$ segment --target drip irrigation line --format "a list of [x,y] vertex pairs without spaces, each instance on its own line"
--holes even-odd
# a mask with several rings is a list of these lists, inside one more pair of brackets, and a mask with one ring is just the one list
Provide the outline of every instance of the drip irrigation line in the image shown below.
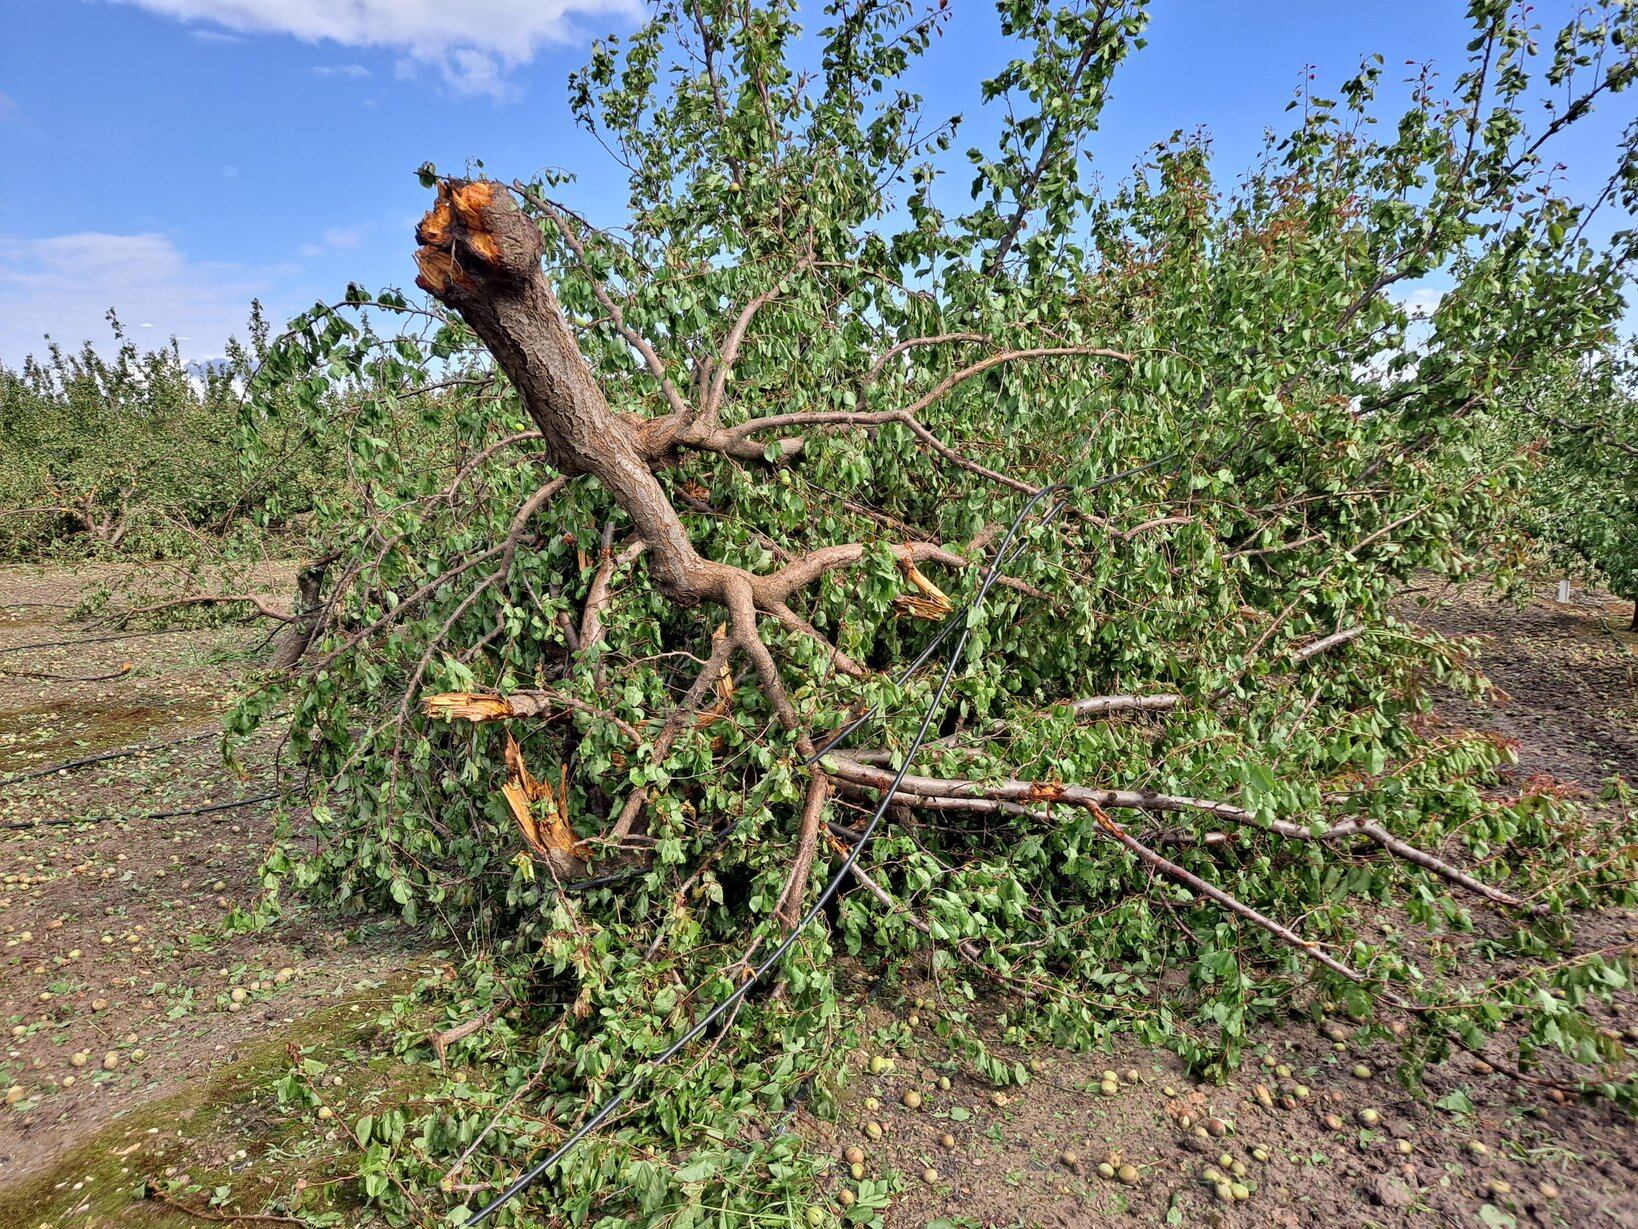
[[71,647],[109,642],[133,638],[172,635],[202,630],[198,628],[166,628],[134,631],[105,636],[47,642],[39,642],[0,648],[0,654],[7,654],[32,649]]
[[9,831],[25,830],[43,827],[68,826],[83,823],[99,823],[122,820],[130,822],[202,815],[246,808],[277,799],[282,795],[275,791],[237,801],[212,804],[197,807],[120,816],[82,817],[18,821],[0,826]]
[[128,677],[134,669],[134,663],[126,662],[119,670],[106,674],[87,676],[64,675],[38,671],[8,671],[0,670],[0,678],[14,678],[69,683],[73,684],[111,681]]
[[[133,745],[114,750],[8,776],[0,782],[0,789],[25,781],[110,761],[168,748],[226,733],[225,728],[213,726],[174,739]],[[288,715],[289,709],[284,709],[267,715],[263,720],[270,721]]]
[[[611,1116],[644,1082],[646,1076],[671,1060],[745,998],[749,991],[790,951],[833,898],[870,843],[944,701],[972,628],[969,618],[962,617],[956,643],[949,654],[939,685],[925,710],[916,733],[867,824],[843,862],[800,921],[747,978],[654,1059],[640,1066],[620,1089],[543,1160],[530,1168],[464,1224],[479,1226],[529,1187]],[[968,610],[975,608],[987,595],[1010,556],[1008,550],[1024,518],[1046,497],[1066,488],[1061,484],[1052,484],[1038,490],[1015,515]],[[950,620],[935,645],[948,635],[955,622]],[[1060,500],[1046,519],[1050,520],[1066,503]],[[917,660],[925,660],[934,646],[929,646]],[[833,748],[843,735],[839,734],[826,745]],[[844,728],[844,733],[856,727],[862,717]]]
[[0,788],[30,780],[113,760],[141,754],[150,751],[163,749],[206,738],[222,731],[214,727],[170,740],[135,745],[50,766],[8,776],[0,782]]

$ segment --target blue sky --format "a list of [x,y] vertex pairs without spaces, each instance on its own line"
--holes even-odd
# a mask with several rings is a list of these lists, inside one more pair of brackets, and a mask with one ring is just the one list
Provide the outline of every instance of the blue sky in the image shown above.
[[[16,364],[48,332],[64,343],[108,336],[101,316],[111,306],[145,344],[176,335],[188,358],[216,356],[258,296],[277,320],[358,280],[373,286],[411,281],[412,227],[427,199],[412,172],[425,159],[455,170],[473,156],[508,178],[551,165],[575,170],[582,181],[564,194],[593,217],[618,221],[624,188],[600,149],[567,118],[565,80],[595,35],[630,28],[638,13],[633,0],[462,0],[18,0],[0,0],[0,361]],[[1100,173],[1118,180],[1147,145],[1177,129],[1208,128],[1226,173],[1247,165],[1268,126],[1284,127],[1283,108],[1310,65],[1323,88],[1353,74],[1363,53],[1383,51],[1392,76],[1406,59],[1431,60],[1450,78],[1460,71],[1467,32],[1458,0],[1155,0],[1148,47],[1124,67],[1093,155]],[[990,128],[977,114],[977,81],[994,68],[1000,52],[995,14],[985,0],[953,0],[954,19],[916,80],[936,113],[965,112],[968,141]],[[1572,186],[1596,192],[1633,97],[1629,93],[1566,142]],[[1544,0],[1535,11],[1549,25],[1571,12],[1570,0]]]

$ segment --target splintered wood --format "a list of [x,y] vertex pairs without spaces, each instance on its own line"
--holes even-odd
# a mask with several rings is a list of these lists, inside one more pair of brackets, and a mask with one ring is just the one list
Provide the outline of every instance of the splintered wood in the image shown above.
[[893,598],[893,606],[898,613],[930,621],[940,621],[955,608],[951,599],[917,568],[915,564],[906,559],[900,561],[900,568],[907,578],[919,591],[919,595],[905,594]]
[[[505,734],[504,755],[507,773],[500,791],[530,853],[561,875],[578,875],[589,857],[588,846],[576,837],[569,823],[566,773],[560,768],[557,788],[534,778],[526,765],[521,747],[510,731]],[[436,694],[423,699],[423,709],[429,717],[485,723],[512,717],[539,715],[543,707],[536,696],[506,698],[491,694],[458,692]]]
[[507,767],[507,778],[501,792],[531,852],[560,871],[576,869],[589,856],[585,843],[578,840],[568,822],[566,773],[560,768],[558,785],[555,792],[549,783],[538,781],[530,774],[516,739],[508,732],[506,736],[504,755]]

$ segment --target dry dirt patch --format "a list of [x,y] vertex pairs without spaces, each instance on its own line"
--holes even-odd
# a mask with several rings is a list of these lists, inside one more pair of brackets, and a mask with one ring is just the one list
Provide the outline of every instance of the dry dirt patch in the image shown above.
[[[0,783],[0,845],[0,1014],[8,1033],[1,1079],[8,1101],[0,1116],[0,1190],[45,1197],[6,1201],[18,1225],[39,1225],[84,1197],[71,1170],[89,1142],[100,1145],[152,1108],[193,1096],[223,1076],[236,1084],[271,1060],[283,1065],[286,1042],[304,1040],[314,1014],[367,1001],[428,958],[412,936],[391,921],[360,922],[299,912],[256,934],[227,934],[221,925],[235,906],[250,906],[260,889],[256,873],[272,834],[273,816],[265,803],[200,814],[167,814],[239,802],[270,791],[274,735],[249,748],[240,774],[229,770],[220,755],[220,720],[266,637],[266,623],[230,624],[113,639],[66,618],[83,591],[108,575],[16,569],[0,573]],[[18,775],[132,745],[156,745],[153,750],[24,780]],[[118,679],[84,684],[26,676],[85,677],[117,672],[128,661],[133,668]],[[111,1212],[74,1224],[134,1224]]]

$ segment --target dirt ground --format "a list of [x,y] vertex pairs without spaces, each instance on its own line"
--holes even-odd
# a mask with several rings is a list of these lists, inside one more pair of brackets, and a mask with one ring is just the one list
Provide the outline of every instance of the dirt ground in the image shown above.
[[1506,773],[1516,785],[1535,777],[1573,782],[1592,792],[1613,773],[1638,783],[1638,635],[1629,630],[1633,604],[1576,588],[1568,605],[1553,600],[1552,586],[1543,584],[1527,603],[1517,606],[1473,593],[1453,593],[1434,587],[1408,596],[1405,614],[1415,622],[1447,636],[1481,636],[1480,666],[1500,692],[1494,704],[1480,709],[1451,697],[1441,704],[1442,715],[1456,723],[1494,731],[1516,740],[1519,763]]
[[[334,1124],[414,1095],[415,1072],[396,1063],[372,1022],[397,991],[441,960],[392,923],[347,921],[298,910],[258,933],[225,932],[229,910],[252,901],[273,818],[265,803],[195,814],[163,814],[254,799],[268,790],[276,743],[254,745],[236,776],[220,760],[219,718],[266,637],[265,623],[106,639],[68,615],[82,590],[107,578],[99,573],[0,569],[0,1010],[9,1033],[0,1110],[0,1229],[197,1225],[271,1207],[312,1209],[348,1151]],[[834,1124],[799,1113],[791,1125],[836,1159],[832,1186],[884,1201],[888,1226],[1254,1225],[1638,1225],[1638,1139],[1633,1121],[1602,1103],[1560,1101],[1463,1056],[1428,1074],[1429,1096],[1414,1098],[1394,1078],[1395,1048],[1336,1016],[1272,1027],[1241,1076],[1224,1086],[1196,1083],[1172,1055],[1128,1041],[1109,1054],[1032,1051],[1040,1069],[1028,1085],[1002,1093],[963,1074],[934,1035],[938,990],[930,985],[859,1001],[876,1032]],[[1480,594],[1413,593],[1405,615],[1448,634],[1484,636],[1482,664],[1507,698],[1493,707],[1445,701],[1443,719],[1517,739],[1516,782],[1547,779],[1590,792],[1613,772],[1638,781],[1638,639],[1624,630],[1630,611],[1594,594],[1563,607],[1538,596],[1517,609]],[[280,1110],[269,1088],[289,1067],[289,1045],[310,1059],[336,1117]],[[140,1178],[188,1180],[179,1199],[195,1211],[141,1196]],[[154,750],[25,779],[21,774],[142,743]],[[1605,917],[1600,942],[1634,943],[1638,921]],[[1630,1000],[1607,1023],[1638,1035]],[[287,576],[268,574],[268,591],[285,596]],[[871,1056],[891,1058],[891,1069],[870,1075]],[[862,1149],[856,1179],[844,1152]]]
[[[65,1214],[91,1203],[100,1174],[56,1175],[65,1160],[112,1121],[146,1105],[167,1106],[175,1117],[137,1139],[133,1164],[179,1150],[207,1102],[198,1093],[273,1056],[282,1059],[285,1041],[308,1042],[318,1012],[341,1030],[385,1005],[380,988],[401,982],[421,955],[392,923],[359,924],[297,912],[258,934],[227,934],[221,926],[234,906],[249,906],[261,889],[255,873],[269,843],[273,816],[265,803],[195,814],[164,815],[257,798],[270,788],[272,738],[253,744],[238,776],[221,761],[221,716],[236,694],[234,676],[263,652],[267,623],[128,636],[67,621],[75,602],[109,574],[10,569],[0,572],[0,1011],[9,1035],[0,1080],[8,1089],[0,1121],[0,1225],[132,1223],[122,1215],[106,1221]],[[25,773],[135,745],[156,745],[151,751],[22,779]],[[264,586],[285,601],[283,574],[269,574]]]

